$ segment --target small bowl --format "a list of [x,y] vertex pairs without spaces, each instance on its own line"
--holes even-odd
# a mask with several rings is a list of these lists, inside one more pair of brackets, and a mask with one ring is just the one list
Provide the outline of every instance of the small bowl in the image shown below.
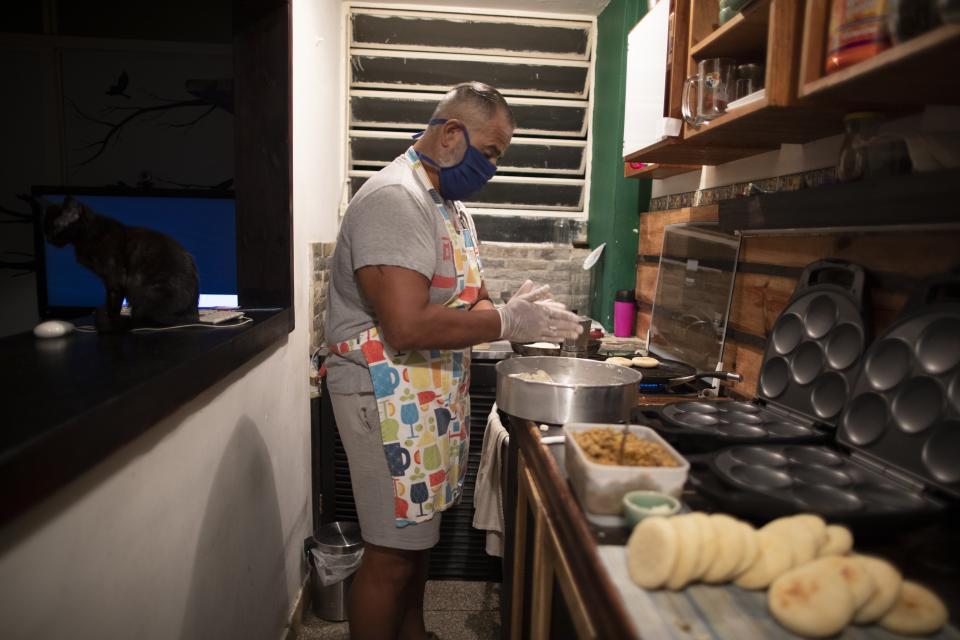
[[[635,490],[625,494],[623,498],[624,515],[631,528],[641,520],[651,515],[666,516],[678,513],[680,509],[680,502],[674,497],[657,491]],[[665,505],[667,510],[662,509]]]

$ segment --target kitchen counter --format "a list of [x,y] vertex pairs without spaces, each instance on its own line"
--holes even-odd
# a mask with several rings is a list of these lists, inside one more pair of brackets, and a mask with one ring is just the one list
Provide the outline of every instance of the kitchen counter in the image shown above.
[[[235,328],[193,328],[169,332],[153,332],[104,335],[79,332],[60,338],[42,340],[27,332],[0,339],[0,397],[4,411],[3,428],[0,432],[0,522],[5,522],[82,473],[256,355],[287,335],[291,309],[245,312],[254,322]],[[78,324],[93,324],[92,317],[78,320]]]
[[[737,640],[748,638],[792,637],[767,614],[766,592],[751,592],[732,586],[695,585],[679,592],[646,591],[635,586],[627,575],[623,542],[625,531],[618,535],[592,527],[585,517],[566,479],[562,444],[545,445],[539,441],[543,432],[533,422],[511,418],[511,446],[516,446],[516,503],[514,526],[508,550],[512,550],[512,579],[508,588],[510,616],[502,637],[554,637],[550,632],[571,623],[578,637],[621,638],[714,638]],[[959,529],[953,519],[940,526],[911,531],[892,539],[857,542],[857,551],[882,555],[898,565],[908,578],[918,580],[934,588],[955,615],[958,611],[958,574],[960,567],[956,551],[944,551],[944,547],[958,548],[952,537]],[[894,638],[891,634],[876,627],[849,627],[839,638]],[[710,509],[699,496],[688,491],[683,500],[694,509]],[[960,639],[960,632],[952,626],[931,637]]]

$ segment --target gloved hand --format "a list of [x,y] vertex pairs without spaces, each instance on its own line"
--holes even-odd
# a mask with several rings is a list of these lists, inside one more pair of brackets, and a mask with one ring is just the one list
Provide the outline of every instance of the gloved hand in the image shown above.
[[582,329],[575,314],[566,311],[563,304],[549,299],[549,285],[537,286],[528,279],[514,294],[506,305],[498,309],[501,321],[501,338],[512,342],[525,343],[541,341],[559,342],[565,339],[574,339],[581,333]]

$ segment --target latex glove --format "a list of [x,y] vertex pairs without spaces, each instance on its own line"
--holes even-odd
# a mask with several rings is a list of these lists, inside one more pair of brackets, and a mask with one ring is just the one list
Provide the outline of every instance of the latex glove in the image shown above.
[[[527,296],[527,299],[534,300],[542,299],[550,297],[549,290],[549,285],[543,285],[538,287],[532,280],[528,279],[512,294],[511,298],[522,296]],[[528,294],[532,294],[532,296],[528,296]]]
[[582,329],[575,314],[568,312],[561,303],[546,299],[549,295],[549,285],[536,286],[529,280],[519,288],[506,305],[498,309],[501,321],[501,332],[500,339],[506,339],[512,342],[525,343],[542,341],[559,342],[565,339],[574,339],[581,333]]

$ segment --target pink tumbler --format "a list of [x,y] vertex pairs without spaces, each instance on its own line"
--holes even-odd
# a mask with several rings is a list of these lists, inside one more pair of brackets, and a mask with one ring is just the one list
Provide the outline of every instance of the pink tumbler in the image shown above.
[[634,291],[630,290],[618,290],[615,295],[614,308],[614,335],[617,337],[629,337],[634,336],[636,315],[636,309]]

